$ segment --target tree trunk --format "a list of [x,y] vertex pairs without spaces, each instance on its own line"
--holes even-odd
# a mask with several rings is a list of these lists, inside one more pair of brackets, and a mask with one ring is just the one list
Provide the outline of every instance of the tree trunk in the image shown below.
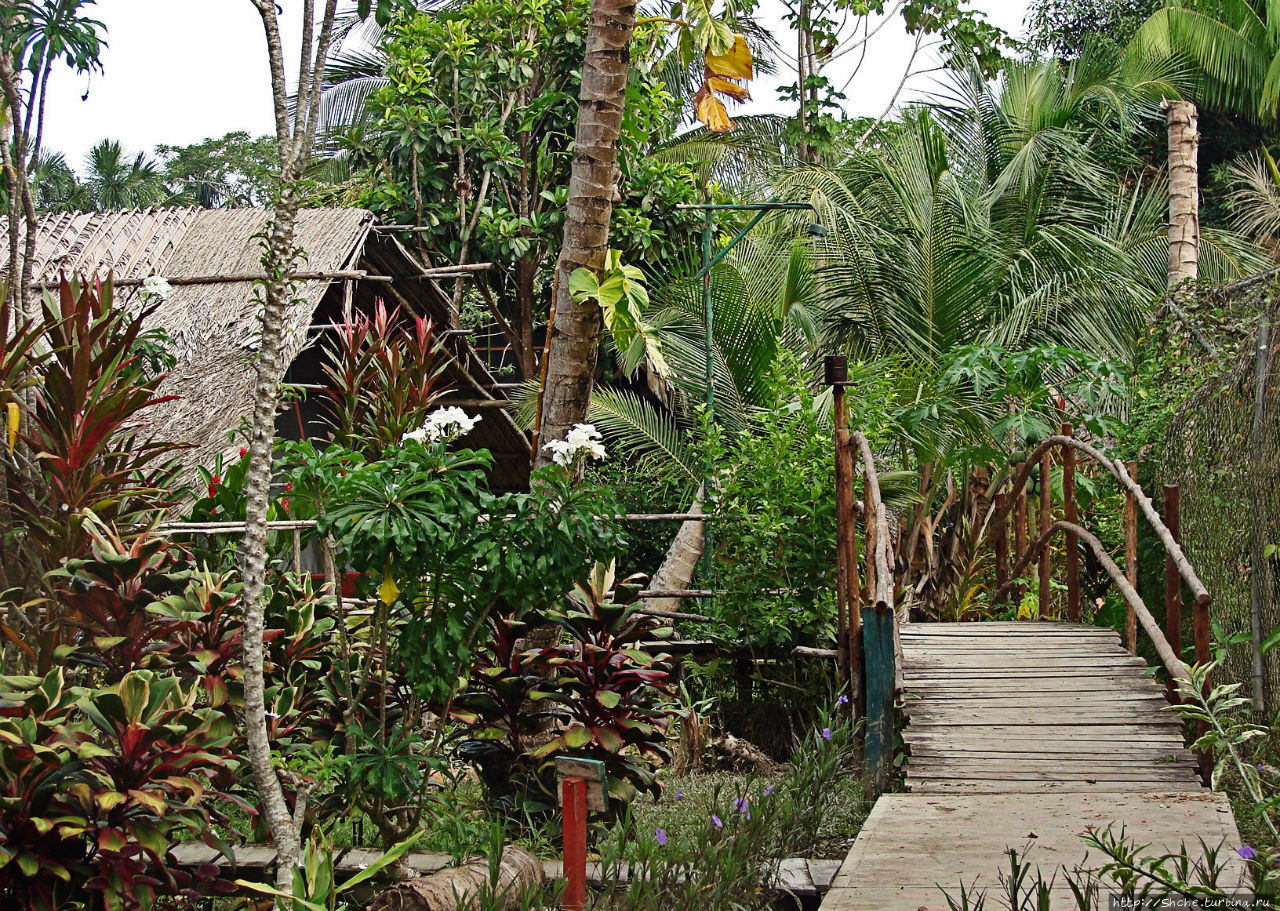
[[427,876],[397,884],[377,895],[368,907],[368,911],[472,911],[479,908],[513,910],[526,907],[525,902],[533,891],[541,887],[544,881],[544,871],[538,858],[522,848],[508,847],[502,853],[497,884],[491,883],[488,857],[477,857],[458,867],[442,870]]
[[[603,326],[602,312],[596,302],[574,303],[570,290],[570,275],[581,266],[599,274],[606,253],[617,164],[617,152],[630,67],[630,46],[635,25],[636,4],[630,0],[592,0],[582,77],[568,205],[556,280],[556,319],[551,331],[540,423],[540,439],[547,441],[563,439],[572,425],[586,419]],[[549,454],[540,446],[534,464],[541,465],[549,461]]]
[[1198,119],[1195,105],[1187,101],[1165,101],[1162,106],[1166,112],[1168,129],[1169,185],[1168,285],[1169,290],[1176,289],[1186,281],[1195,281],[1198,275],[1200,228],[1199,222],[1198,155]]

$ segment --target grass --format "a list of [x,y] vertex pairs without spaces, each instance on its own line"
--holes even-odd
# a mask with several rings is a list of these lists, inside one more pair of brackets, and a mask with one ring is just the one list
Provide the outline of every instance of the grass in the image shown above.
[[[744,794],[759,794],[770,785],[781,781],[785,773],[767,776],[719,772],[664,777],[664,794],[660,800],[640,799],[631,808],[631,826],[598,824],[592,833],[592,848],[602,853],[618,850],[639,831],[652,834],[661,828],[669,839],[678,840],[703,828],[716,805]],[[871,803],[866,797],[860,780],[851,775],[840,780],[834,789],[824,794],[825,808],[810,857],[824,859],[843,859],[870,811]]]

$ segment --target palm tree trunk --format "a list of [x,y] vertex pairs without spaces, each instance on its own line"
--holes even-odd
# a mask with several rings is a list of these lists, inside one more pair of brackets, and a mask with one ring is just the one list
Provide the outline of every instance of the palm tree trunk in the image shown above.
[[[556,282],[556,320],[551,332],[541,410],[540,439],[561,440],[573,425],[586,419],[603,327],[602,313],[595,302],[576,304],[571,297],[569,277],[580,266],[599,273],[606,253],[617,168],[617,153],[630,66],[630,46],[635,25],[636,3],[632,0],[592,0],[582,76],[568,206]],[[540,447],[536,455],[537,466],[548,462],[548,454]]]
[[[705,548],[705,523],[697,520],[685,520],[681,525],[660,566],[651,579],[650,588],[654,590],[684,590],[689,588]],[[646,598],[646,609],[668,612],[679,611],[682,603],[680,598]],[[688,510],[689,514],[703,514],[702,504],[703,488],[699,489]]]
[[1188,280],[1195,281],[1198,275],[1200,228],[1199,223],[1198,152],[1198,119],[1196,105],[1187,101],[1166,101],[1163,105],[1166,112],[1168,129],[1169,184],[1168,287],[1172,291]]

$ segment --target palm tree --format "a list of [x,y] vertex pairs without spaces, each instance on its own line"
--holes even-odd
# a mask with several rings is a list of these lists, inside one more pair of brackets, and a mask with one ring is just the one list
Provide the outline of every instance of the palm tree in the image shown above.
[[1145,21],[1129,45],[1131,54],[1186,61],[1195,68],[1196,81],[1191,94],[1201,105],[1229,113],[1235,113],[1263,123],[1274,123],[1280,115],[1280,8],[1271,3],[1252,4],[1246,0],[1223,0],[1214,4],[1212,12],[1202,6],[1172,0]]
[[167,198],[162,169],[158,163],[141,151],[130,158],[118,141],[105,139],[91,148],[86,158],[83,183],[88,192],[94,208],[101,211],[136,208],[158,204]]

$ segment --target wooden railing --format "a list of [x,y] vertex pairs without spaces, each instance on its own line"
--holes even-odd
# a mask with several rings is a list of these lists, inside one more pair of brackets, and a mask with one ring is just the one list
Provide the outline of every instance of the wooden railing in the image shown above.
[[[995,493],[978,537],[994,550],[996,583],[993,605],[1025,593],[1024,572],[1036,565],[1039,619],[1052,619],[1053,541],[1061,536],[1066,595],[1066,621],[1082,620],[1081,545],[1089,549],[1126,604],[1126,646],[1136,654],[1138,628],[1146,634],[1167,675],[1169,700],[1177,701],[1177,683],[1190,679],[1181,655],[1183,584],[1192,595],[1196,663],[1210,661],[1210,595],[1179,543],[1179,489],[1172,485],[1163,488],[1163,517],[1135,479],[1136,467],[1110,458],[1094,446],[1075,437],[1070,424],[1035,447],[1004,490]],[[877,792],[887,784],[891,767],[895,697],[902,687],[898,625],[910,618],[895,611],[896,572],[891,531],[871,447],[865,435],[845,427],[842,386],[836,384],[835,393],[837,534],[837,656],[842,680],[858,717],[865,720],[864,753],[869,779]],[[1077,470],[1092,463],[1114,479],[1126,497],[1126,557],[1123,571],[1095,533],[1081,524],[1076,493]],[[1162,629],[1137,590],[1138,514],[1142,515],[1165,551],[1165,625]],[[1040,473],[1035,536],[1029,528],[1028,483],[1037,466]],[[1050,486],[1055,463],[1062,469],[1062,517],[1055,516]],[[854,492],[860,468],[863,498],[855,503]],[[860,526],[867,559],[859,560]],[[865,587],[860,578],[860,564],[865,567]]]
[[[1164,518],[1135,479],[1136,467],[1110,458],[1090,444],[1074,437],[1071,425],[1064,425],[1060,434],[1046,438],[1030,454],[1013,479],[1009,489],[996,494],[987,525],[996,558],[997,589],[992,600],[998,604],[1020,587],[1018,580],[1034,559],[1038,569],[1038,614],[1046,620],[1051,615],[1052,541],[1058,535],[1065,537],[1064,562],[1067,601],[1066,620],[1081,620],[1080,543],[1086,545],[1115,584],[1127,606],[1126,646],[1135,653],[1139,625],[1150,640],[1171,682],[1187,679],[1187,669],[1181,658],[1182,583],[1192,594],[1197,663],[1209,661],[1209,608],[1212,599],[1178,541],[1179,490],[1173,485],[1164,487]],[[1126,566],[1122,572],[1097,537],[1079,524],[1075,484],[1080,455],[1101,468],[1116,481],[1126,496]],[[1165,550],[1165,625],[1162,629],[1137,591],[1137,514],[1141,513]],[[1040,472],[1037,538],[1027,543],[1027,483],[1037,465]],[[1055,454],[1059,455],[1063,474],[1063,519],[1054,518],[1049,490]],[[1014,521],[1015,561],[1009,566],[1008,525],[1011,514]]]
[[[837,660],[846,695],[852,700],[855,716],[864,720],[863,752],[869,783],[877,794],[887,785],[892,770],[895,698],[902,688],[902,662],[895,607],[896,578],[892,536],[872,450],[866,435],[846,428],[843,385],[835,384],[837,537]],[[859,515],[865,532],[866,604],[859,569]],[[862,469],[863,495],[861,503],[853,502],[857,465]]]

